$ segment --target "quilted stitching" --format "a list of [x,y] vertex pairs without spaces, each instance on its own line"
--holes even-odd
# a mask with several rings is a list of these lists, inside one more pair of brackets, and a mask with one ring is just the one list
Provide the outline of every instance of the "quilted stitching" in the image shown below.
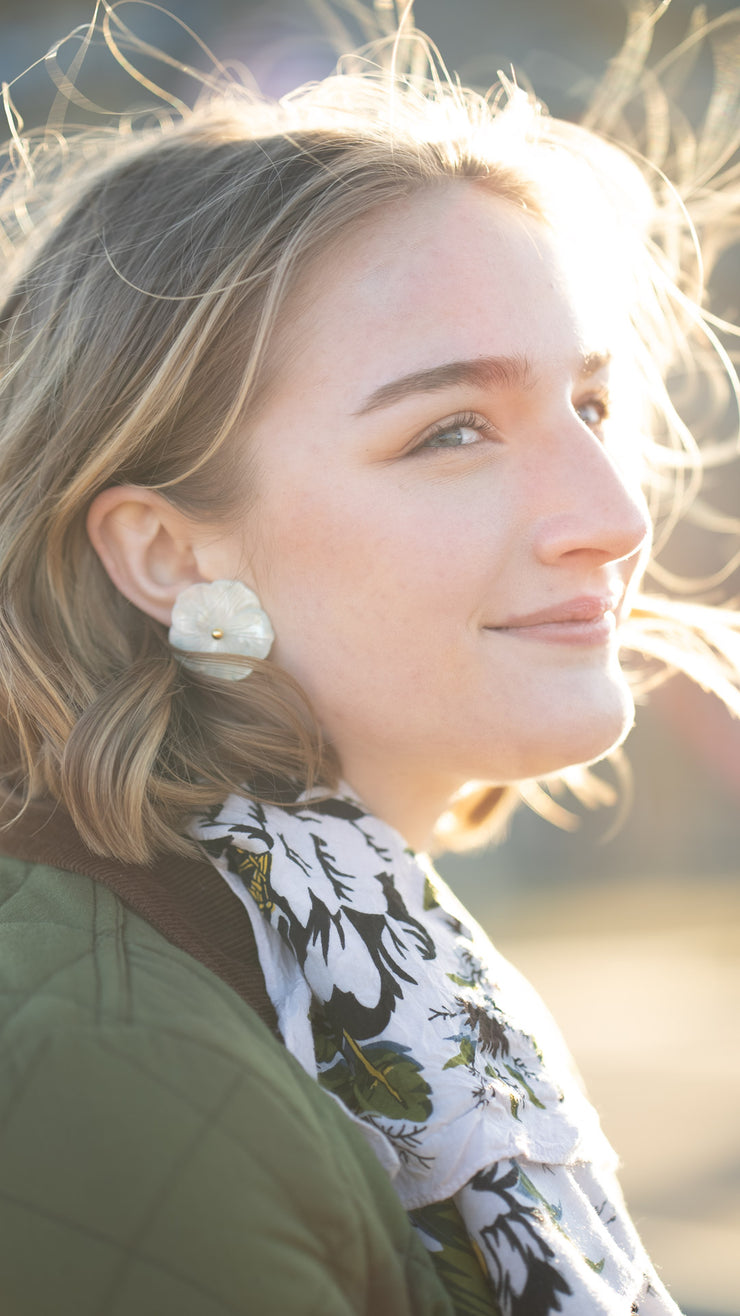
[[[94,1316],[222,1316],[226,1314],[360,1316],[381,1309],[390,1316],[445,1314],[452,1310],[384,1174],[355,1130],[231,990],[88,879],[3,859],[0,865],[0,1041],[8,1063],[1,1066],[5,1093],[0,1109],[0,1267],[21,1316],[67,1316]],[[33,1266],[30,1251],[46,1248],[46,1273]],[[41,1306],[24,1309],[22,1302],[41,1292]]]

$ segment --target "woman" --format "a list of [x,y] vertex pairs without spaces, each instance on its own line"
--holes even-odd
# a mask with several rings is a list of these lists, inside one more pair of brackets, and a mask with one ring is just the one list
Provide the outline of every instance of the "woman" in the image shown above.
[[690,462],[657,438],[684,434],[658,384],[703,322],[683,288],[669,300],[685,213],[625,155],[592,133],[551,121],[512,87],[508,107],[399,71],[404,47],[394,47],[395,72],[345,73],[274,108],[222,90],[180,117],[120,134],[70,134],[60,150],[15,137],[21,172],[5,191],[8,268],[2,303],[2,771],[6,790],[2,922],[5,1001],[0,1245],[7,1312],[226,1313],[676,1313],[624,1210],[609,1148],[544,1008],[439,881],[422,852],[496,826],[519,786],[594,762],[622,743],[633,718],[632,688],[619,662],[624,644],[683,663],[734,702],[731,615],[646,599],[640,592],[652,535],[644,490]]

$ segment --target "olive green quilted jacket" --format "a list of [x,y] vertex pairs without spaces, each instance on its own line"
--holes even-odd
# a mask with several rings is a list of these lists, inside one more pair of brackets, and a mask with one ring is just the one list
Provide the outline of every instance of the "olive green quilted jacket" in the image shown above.
[[383,1170],[350,1120],[302,1070],[277,1039],[246,914],[210,865],[174,859],[149,872],[92,857],[60,815],[6,832],[0,862],[0,1313],[4,1316],[238,1316],[451,1316],[453,1309]]

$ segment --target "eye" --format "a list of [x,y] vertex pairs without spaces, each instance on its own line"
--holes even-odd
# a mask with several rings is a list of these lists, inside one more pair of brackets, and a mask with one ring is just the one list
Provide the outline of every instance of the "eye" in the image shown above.
[[596,394],[587,398],[575,407],[576,412],[583,422],[592,429],[596,429],[608,419],[610,414],[609,401],[607,394]]
[[482,417],[473,413],[465,413],[440,422],[421,438],[414,451],[447,450],[475,446],[484,439],[494,435],[493,427]]

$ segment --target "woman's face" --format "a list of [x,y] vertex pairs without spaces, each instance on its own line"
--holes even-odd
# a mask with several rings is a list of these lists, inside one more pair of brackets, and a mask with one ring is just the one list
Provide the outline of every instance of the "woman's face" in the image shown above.
[[594,287],[574,278],[548,229],[472,183],[454,183],[387,211],[323,260],[302,288],[288,333],[282,378],[248,440],[255,465],[255,511],[243,529],[250,573],[277,634],[273,659],[299,680],[340,757],[344,775],[369,805],[418,841],[455,789],[472,778],[508,783],[600,757],[627,733],[634,707],[618,661],[618,625],[644,563],[649,523],[624,436],[604,424],[610,331]]

